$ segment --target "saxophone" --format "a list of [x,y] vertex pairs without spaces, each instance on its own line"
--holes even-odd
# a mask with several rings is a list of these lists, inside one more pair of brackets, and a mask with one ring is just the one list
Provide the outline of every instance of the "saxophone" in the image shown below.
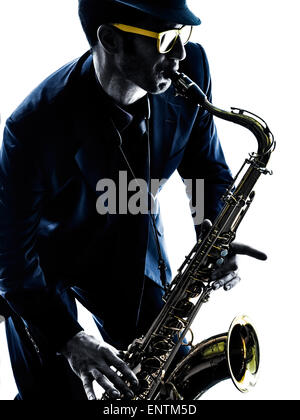
[[[235,386],[243,393],[256,384],[259,366],[259,345],[256,332],[250,319],[244,315],[238,316],[233,320],[228,332],[210,338],[194,346],[192,342],[184,344],[184,340],[202,304],[206,302],[214,289],[211,275],[216,266],[216,262],[229,254],[231,242],[235,239],[237,229],[253,201],[254,195],[253,188],[261,174],[271,173],[266,167],[271,154],[275,147],[275,141],[266,123],[259,117],[242,109],[232,108],[229,112],[217,108],[209,102],[200,88],[183,73],[176,72],[171,76],[177,94],[186,98],[216,116],[240,125],[250,130],[257,139],[258,150],[247,158],[223,198],[224,206],[204,238],[200,238],[179,269],[177,274],[168,288],[164,297],[164,306],[145,336],[135,339],[124,354],[124,360],[139,378],[140,388],[133,400],[188,400],[197,399],[212,386],[225,379],[231,378]],[[191,346],[187,356],[177,363],[176,356],[181,345]],[[242,179],[235,185],[238,178]],[[107,399],[107,393],[102,398]]]

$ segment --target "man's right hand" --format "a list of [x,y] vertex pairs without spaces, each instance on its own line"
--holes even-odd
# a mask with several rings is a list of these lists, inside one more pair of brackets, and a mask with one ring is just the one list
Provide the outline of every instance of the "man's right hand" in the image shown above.
[[[72,369],[75,373],[82,381],[88,400],[95,400],[96,396],[94,391],[93,384],[94,380],[103,388],[110,398],[114,399],[119,398],[121,394],[128,398],[133,398],[133,392],[124,381],[128,381],[134,390],[138,385],[138,381],[136,377],[125,362],[118,356],[119,352],[114,347],[103,341],[97,341],[94,337],[87,334],[83,331],[81,331],[68,341],[61,352],[67,359]],[[117,371],[121,373],[122,376],[118,375]],[[111,368],[116,368],[116,371]]]

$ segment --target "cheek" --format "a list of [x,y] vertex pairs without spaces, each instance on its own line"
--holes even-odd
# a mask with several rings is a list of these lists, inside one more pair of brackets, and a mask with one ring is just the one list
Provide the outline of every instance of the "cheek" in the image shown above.
[[160,76],[163,69],[162,61],[155,59],[145,52],[144,54],[140,54],[139,56],[134,56],[130,57],[125,61],[123,66],[124,74],[128,77],[133,81],[151,80],[156,79]]
[[169,86],[164,86],[168,83],[164,78],[162,73],[164,69],[165,60],[165,56],[161,54],[157,51],[155,40],[145,38],[132,43],[130,50],[128,48],[122,57],[121,63],[121,67],[123,71],[123,75],[137,85],[147,91],[159,93],[162,89],[164,90]]
[[154,73],[158,70],[160,70],[163,68],[162,64],[164,61],[164,56],[158,52],[156,44],[156,40],[154,39],[143,37],[144,38],[137,39],[134,45],[134,50],[133,59],[135,59],[136,63],[140,69],[142,68],[147,71],[149,75]]

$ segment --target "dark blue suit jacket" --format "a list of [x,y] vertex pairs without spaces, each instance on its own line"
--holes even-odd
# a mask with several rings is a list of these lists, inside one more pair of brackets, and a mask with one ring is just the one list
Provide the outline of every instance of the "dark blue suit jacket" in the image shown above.
[[[53,350],[57,349],[82,328],[69,313],[60,296],[64,287],[76,286],[88,292],[94,312],[105,321],[108,329],[117,327],[126,334],[126,325],[136,320],[144,273],[158,283],[157,253],[148,215],[99,215],[96,210],[96,183],[104,177],[118,181],[119,170],[124,169],[118,146],[119,141],[107,108],[103,104],[97,88],[90,53],[64,66],[49,77],[30,94],[7,121],[0,156],[0,293],[9,303],[12,309],[44,336]],[[214,219],[221,206],[220,197],[232,179],[226,164],[211,115],[188,102],[184,98],[175,96],[173,86],[162,95],[150,95],[151,111],[151,178],[166,179],[177,169],[183,178],[205,178],[205,217]],[[197,82],[211,100],[211,85],[208,64],[203,48],[197,44],[188,43],[187,56],[180,68]],[[163,254],[165,255],[161,223],[157,214],[157,222]]]

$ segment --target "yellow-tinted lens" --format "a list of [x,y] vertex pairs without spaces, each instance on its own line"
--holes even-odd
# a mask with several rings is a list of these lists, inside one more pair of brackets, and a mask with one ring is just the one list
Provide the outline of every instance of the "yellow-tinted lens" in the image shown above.
[[185,26],[181,29],[180,30],[180,36],[183,44],[185,44],[189,41],[192,31],[192,26]]
[[179,35],[183,44],[185,45],[189,40],[192,32],[192,26],[185,26],[179,30],[175,29],[166,31],[159,34],[159,52],[162,53],[166,53],[170,51],[174,46]]
[[171,50],[175,43],[178,35],[178,31],[176,30],[169,30],[162,33],[160,33],[160,46],[159,50],[161,53],[165,53]]

